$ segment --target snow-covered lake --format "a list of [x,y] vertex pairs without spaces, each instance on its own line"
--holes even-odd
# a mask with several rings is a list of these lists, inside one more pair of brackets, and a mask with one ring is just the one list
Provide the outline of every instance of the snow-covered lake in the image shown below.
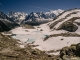
[[[12,36],[12,37],[21,41],[22,42],[26,42],[30,43],[35,41],[39,39],[44,39],[48,34],[43,33],[40,31],[36,29],[23,29],[22,27],[18,27],[18,28],[12,30],[13,35]],[[28,30],[28,32],[25,31]]]
[[[55,31],[57,30],[52,31],[48,28],[50,27],[46,25],[48,24],[43,24],[39,26],[35,26],[34,25],[35,29],[24,29],[21,27],[16,28],[12,30],[11,30],[14,35],[12,35],[12,37],[19,40],[24,43],[27,42],[25,43],[30,43],[35,42],[32,44],[37,45],[39,46],[35,47],[36,48],[37,48],[43,51],[46,50],[44,51],[56,50],[60,49],[66,46],[70,46],[71,44],[75,44],[80,43],[80,37],[65,37],[61,36],[49,38],[48,40],[44,41],[43,41],[46,36],[53,34],[66,33],[68,32],[63,30]],[[39,31],[42,29],[44,31]],[[39,27],[41,28],[36,28]],[[78,31],[79,33],[79,30]],[[61,40],[62,39],[64,40]],[[23,47],[23,46],[22,45],[22,47]]]

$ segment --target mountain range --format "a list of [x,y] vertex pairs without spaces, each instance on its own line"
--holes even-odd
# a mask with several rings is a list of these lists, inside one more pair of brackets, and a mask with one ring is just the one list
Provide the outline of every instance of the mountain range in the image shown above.
[[63,12],[64,10],[59,9],[57,10],[52,10],[48,12],[32,12],[29,14],[22,12],[9,12],[7,16],[13,20],[14,21],[20,24],[20,23],[23,24],[21,23],[31,24],[32,23],[34,24],[37,23],[35,24],[40,23],[47,22],[53,20],[53,18]]
[[58,9],[58,10],[53,11],[55,10],[53,10],[49,12],[44,12],[46,13],[42,12],[35,12],[37,13],[33,12],[32,12],[29,14],[22,12],[9,12],[7,15],[2,12],[0,12],[0,31],[7,31],[12,29],[13,28],[22,24],[27,24],[34,25],[41,24],[45,22],[47,22],[53,20],[54,17],[58,15],[65,10]]
[[[79,21],[77,22],[78,19],[80,19],[79,15],[80,11],[80,9],[76,8],[74,9],[65,10],[65,11],[60,9],[56,10],[52,10],[48,12],[32,12],[29,14],[22,12],[9,12],[7,15],[2,12],[0,12],[0,24],[1,22],[0,27],[0,31],[10,30],[11,29],[15,27],[16,26],[22,25],[22,24],[37,25],[42,24],[48,22],[50,22],[51,20],[50,26],[49,24],[51,30],[52,28],[55,29],[60,30],[58,29],[63,29],[69,31],[71,31],[73,28],[73,31],[77,30],[78,28],[76,24],[80,25],[78,24],[80,24]],[[5,28],[3,27],[6,26]]]

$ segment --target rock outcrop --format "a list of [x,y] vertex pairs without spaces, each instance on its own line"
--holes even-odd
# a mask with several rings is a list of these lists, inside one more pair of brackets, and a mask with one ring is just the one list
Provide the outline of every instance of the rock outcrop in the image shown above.
[[77,44],[74,44],[69,47],[65,47],[61,49],[60,54],[60,56],[62,59],[71,58],[77,57],[75,58],[80,57],[80,43]]

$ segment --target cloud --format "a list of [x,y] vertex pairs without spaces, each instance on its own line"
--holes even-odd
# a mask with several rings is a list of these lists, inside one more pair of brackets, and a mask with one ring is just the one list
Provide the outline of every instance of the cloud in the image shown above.
[[52,10],[50,9],[49,9],[41,7],[29,6],[28,7],[36,8],[48,10]]
[[1,7],[2,5],[2,3],[0,3]]

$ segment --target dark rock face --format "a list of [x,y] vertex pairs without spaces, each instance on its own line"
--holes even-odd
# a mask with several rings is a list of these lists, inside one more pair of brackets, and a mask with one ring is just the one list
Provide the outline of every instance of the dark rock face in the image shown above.
[[0,18],[2,19],[6,19],[10,21],[14,22],[14,21],[2,12],[0,12]]
[[76,53],[77,56],[80,56],[80,42],[78,45],[77,43],[76,50],[77,50]]
[[11,29],[1,21],[0,22],[0,30],[1,32],[5,31],[9,31]]
[[2,12],[0,12],[0,32],[7,31],[8,31],[15,27],[16,26],[18,26],[18,24],[16,23],[10,18]]

